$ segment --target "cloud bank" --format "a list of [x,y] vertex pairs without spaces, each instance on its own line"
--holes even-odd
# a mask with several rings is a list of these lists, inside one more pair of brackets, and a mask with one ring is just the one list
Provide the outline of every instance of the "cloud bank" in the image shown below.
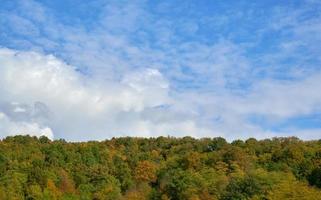
[[59,134],[58,137],[85,139],[93,138],[102,139],[107,137],[123,135],[146,136],[154,136],[172,133],[179,134],[189,133],[194,134],[207,130],[197,126],[194,120],[188,118],[175,121],[175,116],[183,113],[168,105],[173,105],[174,101],[169,95],[169,83],[157,69],[143,69],[139,71],[129,72],[118,82],[98,82],[79,73],[72,67],[51,55],[44,55],[33,52],[22,52],[6,49],[0,49],[0,63],[2,67],[0,71],[1,117],[2,133],[12,134],[16,133],[39,134],[53,137],[53,132],[61,133],[68,132],[68,136]]
[[220,94],[206,93],[198,94],[194,92],[175,92],[171,90],[168,80],[156,69],[147,68],[126,73],[119,81],[109,82],[92,79],[78,72],[75,67],[69,65],[51,55],[45,55],[33,52],[26,52],[7,49],[0,49],[0,91],[1,95],[0,100],[1,115],[0,120],[2,136],[20,133],[35,135],[45,135],[51,138],[58,138],[62,137],[71,140],[105,139],[114,136],[142,136],[149,137],[163,135],[173,135],[178,136],[191,135],[197,137],[223,136],[234,138],[243,136],[238,134],[247,131],[247,136],[266,137],[279,135],[283,133],[265,130],[259,125],[250,120],[252,116],[264,116],[267,122],[281,121],[293,116],[309,114],[316,111],[321,111],[321,96],[318,92],[321,74],[316,74],[303,80],[294,82],[288,81],[277,82],[273,81],[262,81],[245,95],[241,95],[229,93]]

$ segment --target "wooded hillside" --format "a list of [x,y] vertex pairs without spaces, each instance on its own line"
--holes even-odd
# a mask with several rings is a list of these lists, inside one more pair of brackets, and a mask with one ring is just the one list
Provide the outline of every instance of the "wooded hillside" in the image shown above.
[[115,200],[119,199],[138,200],[241,200],[245,199],[258,200],[281,200],[285,199],[298,200],[313,200],[321,199],[321,145],[321,141],[302,141],[296,138],[277,138],[258,141],[254,138],[243,141],[239,140],[228,143],[224,138],[214,138],[194,139],[190,137],[179,138],[163,137],[146,139],[142,138],[115,138],[100,142],[90,142],[72,143],[61,140],[51,141],[44,137],[39,138],[27,136],[16,136],[3,139],[0,143],[0,200],[20,200],[24,199],[33,200],[72,200],[76,199],[87,200]]

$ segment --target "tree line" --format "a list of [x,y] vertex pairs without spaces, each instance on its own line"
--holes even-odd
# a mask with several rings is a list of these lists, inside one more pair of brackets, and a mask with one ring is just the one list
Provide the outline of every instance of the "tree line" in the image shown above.
[[179,138],[171,137],[145,138],[135,138],[131,137],[115,138],[99,142],[95,141],[81,142],[67,142],[63,140],[56,140],[52,141],[43,136],[39,138],[28,136],[10,136],[0,141],[0,200],[141,200],[281,200],[285,199],[298,200],[316,200],[321,199],[321,140],[303,141],[294,137],[259,140],[252,138],[245,140],[236,140],[229,143],[222,137],[197,139],[190,137]]

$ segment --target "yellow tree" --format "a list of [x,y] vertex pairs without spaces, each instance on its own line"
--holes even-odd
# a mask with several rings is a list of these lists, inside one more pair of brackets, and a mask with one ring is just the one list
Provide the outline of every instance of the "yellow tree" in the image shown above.
[[321,191],[316,189],[317,188],[310,187],[306,184],[301,182],[295,181],[284,181],[276,186],[271,192],[269,192],[267,199],[272,200],[288,199],[295,200],[319,200],[321,197]]
[[56,200],[60,198],[62,195],[58,188],[56,186],[54,182],[50,179],[48,179],[46,188],[44,190],[44,199]]
[[122,200],[148,200],[151,191],[151,187],[146,183],[142,183],[136,188],[134,188],[126,192],[127,193],[123,196]]
[[138,183],[141,182],[155,182],[157,178],[156,174],[157,166],[153,163],[149,161],[145,160],[146,161],[140,161],[135,169],[135,178]]
[[65,170],[61,170],[60,173],[61,178],[60,185],[60,190],[64,193],[71,194],[75,194],[75,185],[73,181],[69,176],[67,172]]

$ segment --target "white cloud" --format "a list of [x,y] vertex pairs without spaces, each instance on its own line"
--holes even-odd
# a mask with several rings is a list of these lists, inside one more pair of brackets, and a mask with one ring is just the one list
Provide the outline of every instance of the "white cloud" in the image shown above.
[[[207,132],[200,129],[192,118],[180,121],[173,121],[164,118],[156,122],[149,119],[146,114],[142,115],[145,110],[161,110],[164,105],[172,104],[173,100],[169,95],[169,83],[157,69],[143,69],[139,71],[129,72],[118,82],[102,82],[83,75],[75,71],[73,67],[66,64],[51,55],[46,56],[35,52],[21,52],[1,48],[0,53],[0,91],[1,95],[0,100],[3,104],[2,108],[10,117],[10,125],[6,125],[10,131],[25,132],[33,133],[37,131],[44,134],[50,134],[48,130],[52,129],[58,137],[77,140],[94,138],[101,139],[117,135],[156,136],[175,132],[182,134],[187,131],[190,135],[199,132]],[[164,112],[158,112],[164,115],[169,114]],[[171,110],[173,115],[178,114]],[[7,115],[5,121],[9,120]]]
[[[247,120],[250,115],[264,116],[268,120],[285,120],[292,117],[308,114],[321,110],[321,97],[318,92],[321,75],[317,74],[298,81],[282,81],[268,80],[257,82],[256,86],[245,93],[238,94],[224,89],[217,93],[207,92],[196,93],[192,91],[178,92],[173,91],[165,77],[156,69],[142,69],[125,73],[119,81],[107,81],[91,78],[76,71],[74,67],[66,64],[52,55],[45,55],[33,52],[24,52],[7,49],[0,49],[0,94],[1,128],[2,136],[9,135],[15,132],[36,135],[45,135],[58,138],[62,137],[71,140],[104,139],[113,136],[122,136],[126,135],[139,136],[148,136],[171,135],[179,136],[190,135],[197,137],[214,136],[223,136],[229,139],[253,137],[268,137],[277,135],[277,132],[263,129],[260,125]],[[296,134],[300,132],[294,130],[290,133]],[[318,134],[318,130],[311,130],[311,132]],[[307,129],[304,133],[308,135]]]
[[13,121],[5,114],[1,112],[0,113],[0,127],[1,137],[2,137],[19,134],[27,134],[33,136],[45,136],[51,139],[53,139],[53,134],[52,130],[48,127],[43,127],[36,123],[26,122]]
[[272,81],[274,80],[261,81],[253,90],[251,94],[246,101],[247,106],[244,110],[248,111],[249,110],[254,113],[261,114],[274,117],[285,118],[302,115],[306,115],[315,112],[321,112],[321,93],[319,92],[321,88],[320,83],[321,77],[321,73],[316,73],[301,80],[289,81]]

